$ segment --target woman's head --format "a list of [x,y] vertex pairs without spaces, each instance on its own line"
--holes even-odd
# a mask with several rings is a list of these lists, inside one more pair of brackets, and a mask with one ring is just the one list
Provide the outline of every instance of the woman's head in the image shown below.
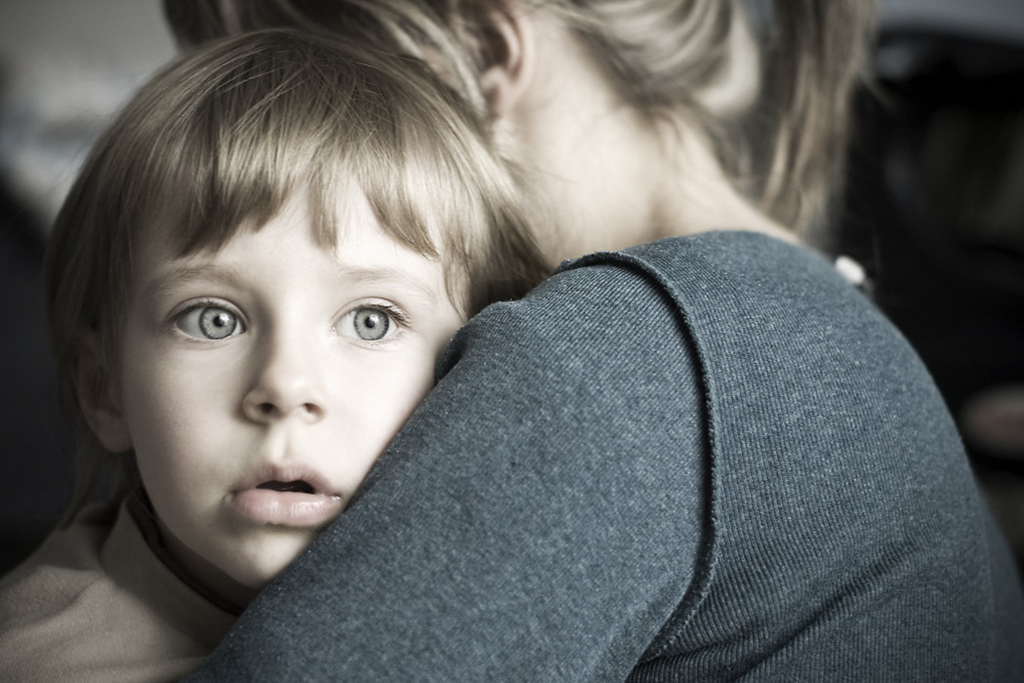
[[865,36],[873,4],[870,0],[785,0],[758,4],[736,0],[472,0],[253,0],[204,0],[182,3],[167,1],[164,10],[182,42],[191,45],[216,36],[272,25],[289,25],[337,33],[355,30],[380,33],[392,49],[420,54],[470,100],[488,105],[497,137],[527,172],[535,202],[551,212],[557,239],[572,231],[597,233],[577,249],[616,247],[659,236],[716,227],[747,218],[705,182],[689,183],[692,178],[719,176],[763,216],[800,234],[822,223],[842,175],[851,89],[861,71]]
[[[180,257],[221,248],[241,231],[258,230],[295,199],[306,202],[321,244],[330,245],[341,239],[337,195],[353,189],[364,194],[377,222],[390,238],[418,254],[438,259],[445,267],[448,298],[468,317],[492,300],[519,297],[548,272],[520,213],[516,182],[493,149],[474,111],[417,60],[374,49],[370,41],[344,41],[280,29],[225,40],[193,54],[165,70],[139,91],[95,146],[60,212],[51,239],[47,260],[47,292],[51,329],[58,366],[67,388],[76,380],[79,397],[97,395],[116,382],[121,335],[137,256],[143,244],[158,237]],[[102,450],[90,435],[85,450],[94,455]]]

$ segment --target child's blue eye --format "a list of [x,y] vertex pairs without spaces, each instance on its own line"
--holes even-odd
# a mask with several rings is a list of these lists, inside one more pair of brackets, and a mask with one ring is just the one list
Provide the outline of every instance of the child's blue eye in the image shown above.
[[244,332],[244,327],[236,314],[225,308],[218,306],[211,305],[196,307],[187,311],[177,319],[176,324],[179,329],[190,336],[202,339],[219,340]]
[[352,320],[353,329],[358,337],[366,341],[379,341],[386,336],[391,326],[391,321],[387,313],[377,308],[362,308],[355,311]]
[[393,305],[382,303],[367,304],[353,309],[343,315],[333,328],[336,334],[363,342],[385,342],[396,335],[409,324],[408,319],[402,311]]

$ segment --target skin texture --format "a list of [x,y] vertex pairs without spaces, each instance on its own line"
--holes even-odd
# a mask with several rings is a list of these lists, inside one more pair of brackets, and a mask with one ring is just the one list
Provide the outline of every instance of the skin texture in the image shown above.
[[[405,249],[382,232],[360,192],[342,192],[340,200],[343,210],[337,248],[317,246],[303,202],[294,201],[258,231],[242,230],[221,249],[177,259],[161,239],[142,239],[113,405],[98,416],[110,446],[133,446],[144,483],[171,553],[208,586],[242,605],[294,559],[343,508],[381,452],[432,384],[435,359],[464,319],[445,294],[443,264]],[[278,481],[299,491],[260,490],[258,485]]]

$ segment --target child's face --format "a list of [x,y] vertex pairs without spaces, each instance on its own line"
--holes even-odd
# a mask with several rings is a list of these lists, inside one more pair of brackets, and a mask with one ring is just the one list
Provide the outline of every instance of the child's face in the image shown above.
[[259,231],[242,231],[218,251],[176,259],[165,244],[143,244],[133,285],[123,347],[119,398],[124,428],[135,450],[141,476],[172,552],[203,580],[227,596],[242,602],[290,563],[343,508],[387,444],[432,385],[435,359],[464,319],[446,296],[443,265],[402,247],[381,231],[361,193],[348,193],[336,250],[316,245],[303,202],[294,203]]

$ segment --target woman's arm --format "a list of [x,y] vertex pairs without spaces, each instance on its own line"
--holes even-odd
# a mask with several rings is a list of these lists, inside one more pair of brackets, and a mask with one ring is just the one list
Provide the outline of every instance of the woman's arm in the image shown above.
[[441,365],[442,379],[385,454],[346,513],[250,606],[230,635],[192,680],[370,680],[623,680],[685,599],[701,566],[708,503],[704,404],[692,349],[674,305],[645,276],[620,266],[597,265],[558,274],[523,301],[493,306],[471,321],[454,341]]

